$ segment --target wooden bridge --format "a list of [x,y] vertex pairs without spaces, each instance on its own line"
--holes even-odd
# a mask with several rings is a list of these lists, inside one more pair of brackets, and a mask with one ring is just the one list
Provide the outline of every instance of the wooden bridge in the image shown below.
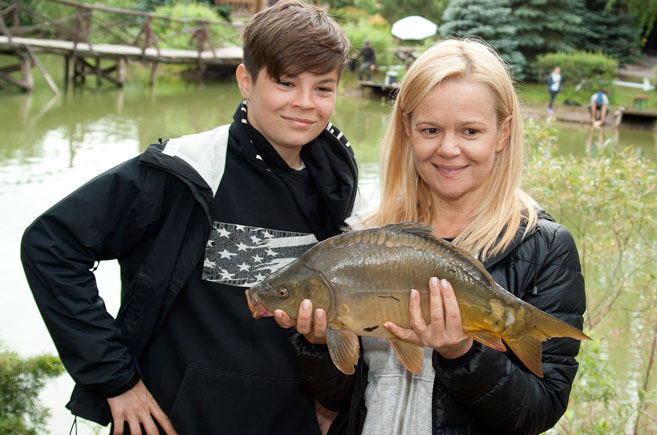
[[[40,1],[60,5],[61,10],[70,9],[70,14],[55,18],[45,17],[36,11],[27,7],[21,0],[11,0],[9,6],[0,10],[0,53],[17,57],[18,63],[0,67],[0,79],[25,91],[32,91],[34,87],[32,69],[35,65],[44,76],[48,84],[57,95],[61,92],[50,75],[38,58],[37,53],[53,53],[64,57],[64,86],[85,84],[87,76],[95,76],[97,87],[105,80],[122,87],[124,83],[126,63],[132,61],[146,62],[151,64],[150,84],[154,83],[157,66],[161,63],[189,65],[201,73],[208,68],[235,68],[242,60],[240,37],[241,26],[228,22],[204,19],[176,18],[139,11],[113,8],[75,2],[70,0],[44,0]],[[0,9],[6,3],[0,0]]]

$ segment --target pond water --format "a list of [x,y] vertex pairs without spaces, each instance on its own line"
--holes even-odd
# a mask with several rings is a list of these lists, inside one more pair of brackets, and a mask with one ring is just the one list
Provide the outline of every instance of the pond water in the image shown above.
[[[46,352],[55,353],[55,349],[35,305],[25,279],[19,259],[19,243],[23,230],[37,216],[62,197],[95,175],[139,153],[152,141],[207,130],[230,121],[241,96],[233,83],[215,84],[187,84],[180,81],[163,79],[152,89],[139,83],[130,83],[123,89],[109,88],[79,90],[58,98],[52,98],[52,92],[43,84],[34,95],[17,94],[7,90],[0,92],[0,202],[2,208],[0,222],[0,273],[4,279],[3,290],[0,294],[0,343],[24,356]],[[378,98],[362,97],[356,92],[355,96],[340,95],[333,122],[349,136],[360,165],[362,194],[373,203],[378,197],[377,165],[379,145],[386,127],[390,106]],[[66,374],[48,385],[42,396],[43,403],[51,409],[52,417],[48,426],[52,434],[68,433],[73,419],[64,407],[72,387],[71,379]],[[592,147],[607,140],[616,146],[633,146],[652,156],[657,155],[656,140],[653,132],[620,129],[605,129],[601,139],[596,130],[590,142]],[[114,261],[101,265],[96,273],[99,287],[109,311],[116,314],[119,295],[118,267]],[[578,154],[585,152],[589,133],[588,126],[566,124],[558,126],[560,152]],[[99,428],[79,422],[78,434],[95,433]]]

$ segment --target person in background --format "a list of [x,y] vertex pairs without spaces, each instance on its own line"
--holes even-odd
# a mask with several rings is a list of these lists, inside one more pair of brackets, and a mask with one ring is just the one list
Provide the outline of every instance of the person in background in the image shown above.
[[557,95],[561,90],[561,80],[562,80],[560,72],[561,70],[559,66],[555,66],[552,72],[548,77],[548,89],[550,97],[548,108],[548,112],[550,115],[554,115],[553,104],[555,99]]
[[363,47],[359,53],[352,58],[357,59],[362,57],[361,66],[360,64],[358,75],[359,80],[364,81],[362,80],[371,81],[372,77],[371,72],[375,70],[376,58],[375,52],[370,42],[366,40]]
[[[357,167],[348,139],[329,121],[335,106],[338,82],[349,59],[350,44],[343,30],[322,9],[294,0],[281,1],[251,17],[243,32],[243,63],[236,70],[237,83],[244,99],[236,109],[231,124],[151,145],[144,153],[96,177],[46,211],[27,228],[22,239],[21,257],[33,295],[65,366],[77,384],[67,406],[73,414],[105,425],[112,422],[113,433],[252,434],[320,434],[314,399],[301,386],[288,336],[271,319],[253,322],[243,291],[274,269],[291,261],[319,240],[338,234],[357,199]],[[116,258],[121,266],[122,302],[116,319],[107,312],[94,278],[95,263]]]
[[606,117],[608,110],[609,100],[606,94],[603,90],[599,90],[593,94],[590,99],[590,105],[591,121],[592,125],[598,127],[604,125]]
[[[584,285],[577,249],[572,236],[521,189],[524,148],[520,105],[507,66],[493,49],[477,39],[449,39],[432,46],[415,61],[403,79],[386,133],[381,154],[381,201],[377,209],[358,224],[358,228],[401,222],[419,222],[433,226],[434,234],[477,256],[498,284],[516,296],[581,330],[586,303]],[[578,364],[579,341],[567,338],[554,338],[542,343],[542,378],[531,373],[510,350],[500,352],[475,341],[462,330],[459,306],[450,283],[438,276],[429,279],[431,324],[422,321],[419,292],[410,289],[409,311],[412,329],[404,329],[387,321],[382,325],[397,337],[425,346],[424,370],[417,376],[406,371],[385,339],[361,337],[361,354],[353,376],[343,375],[332,363],[325,344],[326,314],[303,301],[295,322],[279,309],[274,313],[282,327],[297,326],[291,338],[297,349],[298,365],[308,388],[326,408],[340,412],[330,427],[328,434],[524,434],[537,434],[551,429],[565,412]]]

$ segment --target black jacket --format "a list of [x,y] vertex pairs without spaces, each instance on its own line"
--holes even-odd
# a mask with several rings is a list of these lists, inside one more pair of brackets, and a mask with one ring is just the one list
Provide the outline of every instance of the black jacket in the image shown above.
[[[545,431],[555,425],[566,409],[571,388],[578,366],[575,357],[579,350],[579,341],[567,338],[554,338],[543,343],[543,379],[528,372],[511,351],[499,352],[475,342],[468,354],[453,360],[446,360],[434,351],[433,365],[436,372],[432,402],[432,433],[437,434],[490,434],[494,433],[535,434]],[[508,250],[483,263],[496,282],[520,298],[548,313],[578,328],[582,329],[585,304],[584,282],[574,241],[567,229],[542,215],[535,230],[523,238],[521,228]],[[367,411],[363,399],[367,381],[367,367],[362,360],[362,354],[354,376],[345,376],[331,364],[326,347],[311,345],[299,333],[293,332],[291,338],[297,349],[299,363],[307,386],[325,406],[342,412],[331,427],[329,434],[360,434]]]
[[[227,166],[223,180],[215,178],[216,166],[206,164],[215,157],[205,142],[197,149],[199,158],[195,161],[168,154],[169,144],[153,144],[142,154],[98,176],[59,202],[29,226],[22,239],[21,255],[26,275],[38,306],[64,364],[76,383],[68,408],[76,415],[103,424],[112,420],[106,399],[128,390],[142,377],[140,363],[154,335],[163,323],[179,293],[202,260],[213,222],[213,206],[223,203],[213,196],[220,189],[220,181],[243,185],[242,196],[258,197],[251,180],[228,180],[229,175],[251,170],[262,178],[279,176],[281,162],[268,162],[267,150],[254,148],[253,142],[244,136],[237,109],[236,120],[231,126],[225,160]],[[354,205],[357,187],[357,172],[352,151],[347,141],[337,128],[329,124],[318,139],[303,147],[302,157],[317,184],[320,198],[332,212],[317,229],[315,236],[320,240],[337,232]],[[121,269],[121,305],[116,320],[107,312],[98,292],[93,272],[94,263],[109,259],[118,259]],[[260,219],[270,224],[278,211],[273,197],[259,205],[270,212]],[[167,372],[150,376],[166,380]],[[206,177],[197,168],[208,167]],[[233,206],[233,201],[224,201],[225,208]],[[250,317],[246,308],[244,318]],[[240,165],[237,172],[232,165]]]

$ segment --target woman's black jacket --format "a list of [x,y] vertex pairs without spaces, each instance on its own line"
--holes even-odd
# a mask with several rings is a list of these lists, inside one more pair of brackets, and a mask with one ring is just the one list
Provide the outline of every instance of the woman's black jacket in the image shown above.
[[[433,352],[433,365],[436,373],[432,401],[432,433],[437,434],[490,434],[494,433],[535,434],[543,432],[555,425],[566,409],[573,380],[578,368],[575,358],[579,350],[579,341],[567,338],[553,338],[543,343],[543,378],[539,378],[527,370],[511,351],[499,352],[475,342],[468,354],[453,360],[443,359],[437,352]],[[548,313],[582,330],[585,307],[585,293],[578,255],[573,238],[564,227],[554,222],[549,216],[541,215],[535,230],[524,236],[522,227],[510,247],[503,253],[483,263],[497,283],[520,298]],[[291,338],[297,349],[299,366],[306,385],[320,402],[330,409],[342,411],[331,427],[329,434],[360,434],[367,411],[363,399],[366,386],[368,369],[361,358],[353,376],[344,375],[332,365],[326,347],[309,344],[300,334],[293,332]]]

